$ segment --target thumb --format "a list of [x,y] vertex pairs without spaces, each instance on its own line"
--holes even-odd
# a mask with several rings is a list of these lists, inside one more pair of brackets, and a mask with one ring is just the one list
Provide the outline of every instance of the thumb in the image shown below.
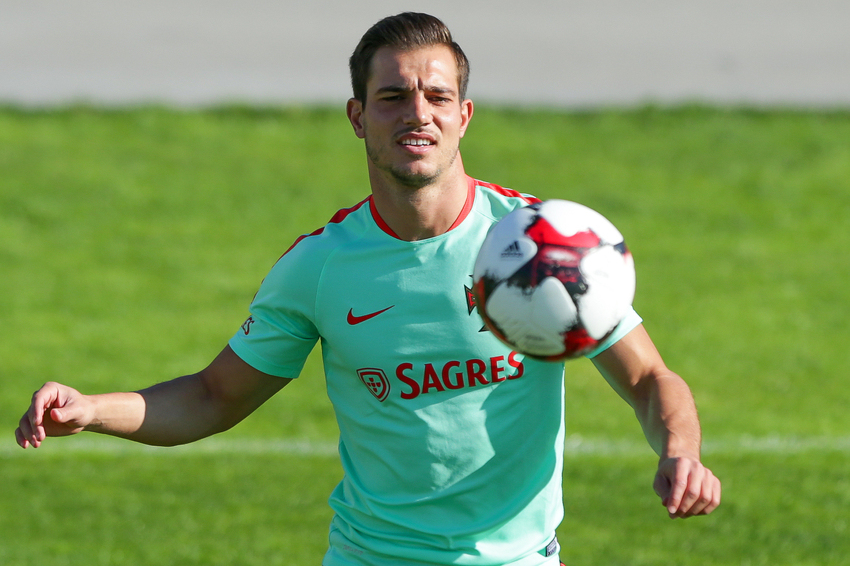
[[83,419],[84,416],[83,409],[72,404],[68,404],[60,408],[52,408],[49,414],[50,420],[56,424],[75,430],[84,426]]
[[66,414],[67,412],[57,408],[53,408],[50,412],[50,417],[54,422],[59,423],[65,423],[67,418]]
[[653,486],[654,490],[658,496],[662,499],[662,503],[666,506],[666,500],[669,496],[671,491],[671,482],[660,470],[656,474]]

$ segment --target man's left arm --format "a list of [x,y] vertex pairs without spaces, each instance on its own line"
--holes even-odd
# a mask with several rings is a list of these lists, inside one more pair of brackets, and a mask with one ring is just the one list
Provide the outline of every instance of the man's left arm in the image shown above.
[[660,458],[653,486],[671,518],[683,518],[711,513],[720,503],[721,487],[719,480],[700,461],[701,431],[695,403],[689,387],[681,377],[668,369],[643,326],[639,325],[624,337],[593,359],[594,364],[619,395],[633,408],[647,439]]

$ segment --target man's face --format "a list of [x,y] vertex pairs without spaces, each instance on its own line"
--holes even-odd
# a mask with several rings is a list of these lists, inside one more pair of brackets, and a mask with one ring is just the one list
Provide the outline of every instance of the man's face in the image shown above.
[[435,182],[452,167],[458,155],[459,140],[463,137],[472,114],[472,101],[459,99],[458,70],[450,48],[440,45],[405,52],[384,47],[377,51],[372,61],[370,78],[367,83],[367,101],[365,105],[356,99],[349,100],[348,114],[357,136],[364,139],[372,177],[377,176],[417,189]]

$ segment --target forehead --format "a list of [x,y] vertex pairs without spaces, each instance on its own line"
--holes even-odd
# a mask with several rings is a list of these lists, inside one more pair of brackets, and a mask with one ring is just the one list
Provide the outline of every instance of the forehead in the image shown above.
[[370,76],[367,85],[367,90],[371,92],[390,87],[418,87],[435,86],[443,89],[449,88],[457,92],[459,85],[459,73],[456,61],[450,48],[444,45],[438,45],[408,50],[400,50],[388,47],[379,48],[372,59]]

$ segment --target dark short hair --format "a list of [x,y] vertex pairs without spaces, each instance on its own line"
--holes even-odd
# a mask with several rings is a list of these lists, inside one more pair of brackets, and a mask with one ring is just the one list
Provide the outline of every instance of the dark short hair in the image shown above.
[[458,70],[459,97],[465,100],[469,74],[469,61],[459,45],[453,40],[450,30],[442,21],[435,17],[424,13],[405,12],[397,15],[386,17],[375,24],[365,33],[349,59],[353,96],[362,102],[366,102],[366,87],[371,71],[371,64],[375,54],[380,48],[385,47],[401,50],[410,50],[438,45],[445,45],[453,52]]

